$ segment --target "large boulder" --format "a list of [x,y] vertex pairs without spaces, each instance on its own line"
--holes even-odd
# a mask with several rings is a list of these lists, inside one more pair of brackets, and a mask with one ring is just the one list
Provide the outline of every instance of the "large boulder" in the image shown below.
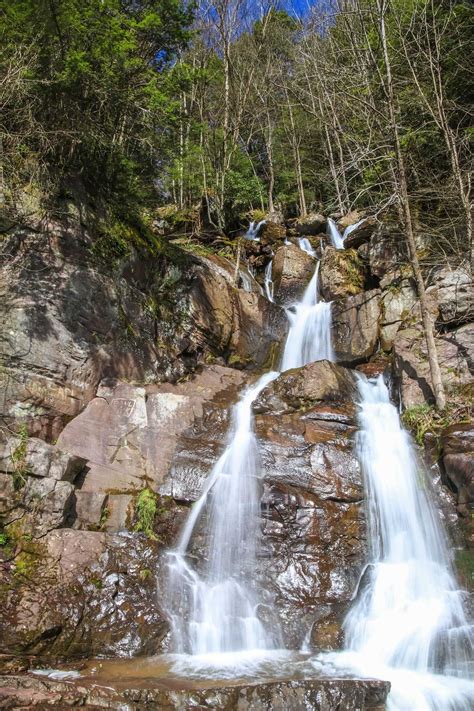
[[412,279],[404,279],[393,283],[382,293],[381,306],[382,310],[381,319],[380,337],[382,349],[390,352],[397,332],[406,325],[411,325],[414,320],[419,320],[420,314],[417,293]]
[[1,652],[35,655],[41,658],[74,657],[105,655],[126,656],[133,654],[152,654],[158,650],[168,628],[159,610],[154,576],[158,565],[158,545],[139,534],[110,535],[106,533],[68,530],[51,531],[36,544],[24,542],[12,565],[13,573],[3,572],[4,608],[0,622]]
[[433,279],[433,284],[437,291],[436,295],[438,303],[440,322],[449,326],[460,325],[474,320],[474,284],[471,275],[467,269],[458,268],[452,269],[445,267],[435,272]]
[[[346,226],[349,230],[344,239],[344,247],[347,249],[356,249],[369,241],[376,228],[377,222],[375,217],[368,217],[360,219],[356,222]],[[341,220],[338,225],[341,227]]]
[[272,270],[274,289],[274,295],[277,301],[284,305],[290,305],[300,300],[315,270],[315,262],[311,255],[292,244],[279,247],[275,254],[273,261]]
[[327,224],[327,218],[320,214],[316,213],[311,213],[306,216],[298,218],[294,224],[294,228],[299,236],[317,235],[325,231]]
[[[114,531],[126,530],[130,519],[130,508],[137,493],[147,485],[156,490],[170,473],[181,433],[204,417],[208,408],[217,409],[217,404],[233,403],[245,378],[241,371],[215,365],[208,367],[191,379],[178,384],[164,383],[160,385],[143,387],[121,382],[102,383],[96,396],[82,413],[68,424],[59,437],[58,444],[62,449],[87,461],[87,469],[76,486],[76,527],[88,527],[92,524],[99,524],[103,509],[107,505],[108,515],[103,525],[105,530]],[[222,418],[227,413],[224,407]],[[95,516],[91,522],[92,510]]]
[[[393,348],[395,359],[395,371],[400,383],[400,395],[404,407],[410,407],[427,402],[432,403],[434,400],[426,342],[421,327],[410,327],[398,331],[395,338]],[[437,336],[435,340],[443,383],[447,391],[471,383],[473,376],[474,350],[474,324],[467,324],[453,331]]]
[[471,529],[471,542],[474,547],[474,522],[472,518],[472,512],[474,504],[474,422],[451,425],[443,431],[441,439],[443,467],[449,480],[456,490],[457,496],[458,512],[467,519]]
[[392,281],[394,276],[399,274],[400,268],[407,260],[407,251],[404,235],[395,229],[388,229],[382,226],[373,233],[370,239],[368,252],[370,271],[373,276],[381,280],[381,286],[387,285]]
[[363,291],[365,278],[365,268],[360,258],[355,250],[338,250],[332,247],[328,247],[324,250],[320,264],[319,281],[322,296],[327,301],[331,301],[345,296],[358,294]]
[[379,339],[379,330],[381,314],[380,299],[380,290],[375,289],[335,301],[332,305],[333,343],[336,359],[344,363],[357,363],[367,359],[375,353]]

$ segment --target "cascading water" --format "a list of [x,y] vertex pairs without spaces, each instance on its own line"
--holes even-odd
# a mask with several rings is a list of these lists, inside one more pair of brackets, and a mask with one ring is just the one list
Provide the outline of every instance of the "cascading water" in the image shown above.
[[365,476],[368,504],[369,539],[371,544],[371,563],[362,579],[358,599],[345,621],[346,640],[348,651],[330,658],[339,666],[347,666],[358,673],[388,679],[393,683],[387,708],[391,711],[458,711],[471,709],[474,701],[474,684],[456,677],[468,674],[468,660],[472,658],[472,635],[463,610],[463,594],[457,587],[451,568],[440,521],[430,501],[428,484],[423,468],[417,461],[409,436],[401,426],[397,410],[390,402],[387,389],[381,375],[375,383],[360,379],[360,429],[357,446],[358,456]]
[[258,235],[261,227],[266,224],[266,220],[262,220],[256,224],[255,220],[250,223],[247,231],[244,236],[247,239],[253,241],[258,241],[259,239]]
[[[280,372],[272,371],[261,377],[256,384],[247,389],[233,411],[233,423],[228,445],[210,473],[201,497],[194,505],[175,549],[168,552],[168,577],[165,595],[168,614],[171,622],[173,652],[197,655],[209,655],[243,651],[248,653],[282,647],[278,625],[273,625],[271,633],[264,627],[257,614],[262,599],[255,580],[260,536],[260,500],[258,447],[253,428],[252,404],[259,394]],[[318,303],[317,288],[319,262],[301,302],[287,310],[290,326],[282,359],[281,370],[298,367],[317,359],[332,358],[330,304]],[[193,535],[198,531],[205,541],[199,547],[205,551],[204,563],[193,567],[188,557]]]
[[[260,531],[259,515],[260,507],[260,495],[258,483],[258,450],[252,424],[252,403],[267,384],[277,377],[278,372],[269,372],[260,378],[257,383],[245,391],[233,414],[233,424],[228,446],[213,468],[200,499],[195,503],[175,549],[169,552],[169,582],[167,595],[172,626],[174,650],[180,653],[208,654],[242,650],[271,649],[275,642],[266,632],[256,613],[258,598],[250,584],[256,568],[256,555]],[[200,572],[195,571],[185,559],[189,544],[196,527],[206,510],[207,515],[206,540],[207,561]]]
[[307,253],[311,256],[316,256],[316,253],[311,244],[308,238],[304,237],[300,238],[298,238],[298,244],[301,250],[305,251]]
[[266,296],[269,301],[273,303],[274,301],[274,287],[272,277],[272,261],[271,259],[265,267],[264,278],[264,287]]
[[355,223],[346,227],[343,233],[342,237],[343,243],[347,237],[361,225],[365,222],[366,218],[362,218],[362,219]]
[[344,249],[344,240],[339,231],[335,222],[330,218],[328,218],[327,223],[327,233],[331,241],[331,244],[337,249]]
[[318,300],[319,261],[313,276],[305,292],[302,301],[286,310],[290,323],[290,327],[281,363],[281,370],[285,371],[292,368],[300,367],[314,361],[323,359],[334,360],[334,354],[331,339],[331,304]]

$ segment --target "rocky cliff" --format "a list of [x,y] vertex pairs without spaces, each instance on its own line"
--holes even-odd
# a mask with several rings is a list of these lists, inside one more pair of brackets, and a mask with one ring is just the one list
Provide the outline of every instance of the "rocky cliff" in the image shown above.
[[[5,665],[11,668],[39,661],[106,655],[151,654],[166,648],[168,630],[158,596],[162,550],[172,543],[226,437],[231,407],[243,386],[276,360],[288,326],[283,306],[300,296],[314,269],[314,259],[297,247],[298,234],[307,236],[320,257],[325,218],[264,230],[260,243],[244,243],[242,260],[255,276],[253,287],[238,279],[232,260],[211,250],[167,243],[164,236],[153,247],[137,244],[124,256],[97,254],[97,237],[81,218],[71,218],[10,226],[0,239],[3,259],[1,289],[2,336],[0,473],[2,526],[1,649]],[[442,267],[431,274],[429,290],[443,377],[452,402],[445,419],[433,419],[431,383],[415,287],[396,231],[371,219],[352,232],[348,250],[324,249],[319,272],[322,295],[333,302],[333,342],[338,365],[322,361],[284,374],[264,390],[254,406],[262,459],[262,508],[264,543],[259,573],[270,607],[276,606],[288,648],[299,648],[305,641],[314,650],[337,649],[341,644],[341,623],[361,574],[367,545],[363,481],[353,451],[356,428],[354,367],[371,375],[386,370],[411,424],[423,421],[427,427],[415,430],[420,444],[426,443],[443,514],[459,545],[474,545],[472,518],[474,459],[472,408],[474,381],[474,287],[465,272]],[[262,296],[263,272],[273,252],[274,304]],[[143,496],[150,491],[150,521],[143,521]],[[467,547],[461,555],[465,583],[471,560]]]

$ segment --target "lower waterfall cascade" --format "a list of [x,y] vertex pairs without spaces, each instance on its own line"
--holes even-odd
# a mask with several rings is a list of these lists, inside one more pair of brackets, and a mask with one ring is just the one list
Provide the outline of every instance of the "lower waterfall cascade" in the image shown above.
[[[469,660],[472,653],[472,632],[463,610],[463,596],[452,573],[442,527],[412,445],[381,376],[375,382],[358,375],[359,423],[356,452],[365,477],[368,503],[368,523],[371,557],[358,585],[354,603],[344,622],[346,651],[321,654],[311,657],[308,632],[302,650],[314,671],[330,675],[342,673],[390,680],[392,687],[387,704],[388,711],[468,711],[474,698],[474,683],[469,680]],[[192,665],[202,671],[209,664],[225,665],[226,656],[236,673],[254,660],[285,658],[277,617],[273,609],[261,620],[258,613],[268,605],[252,574],[256,570],[260,540],[260,484],[258,444],[253,428],[252,404],[262,391],[283,372],[320,360],[335,361],[331,337],[331,304],[318,300],[319,261],[300,301],[285,309],[290,326],[278,371],[270,371],[245,390],[233,411],[227,448],[215,464],[183,528],[177,547],[167,552],[167,606],[172,632],[172,650],[178,660],[176,669],[189,670],[189,663],[182,665],[182,655],[191,655]],[[205,539],[203,564],[193,564],[192,539],[198,530]],[[272,261],[265,268],[265,291],[269,301],[273,301]],[[342,240],[335,224],[331,239],[341,238],[335,246],[342,248]],[[311,676],[306,662],[299,673]],[[300,248],[309,253],[312,246],[299,242]]]
[[[259,459],[257,442],[253,429],[252,404],[263,389],[283,371],[304,365],[318,359],[333,359],[331,340],[331,304],[318,301],[318,263],[300,302],[287,309],[290,327],[281,361],[281,371],[269,371],[244,392],[233,411],[233,422],[227,447],[209,475],[202,495],[194,505],[181,534],[177,547],[168,552],[168,582],[166,596],[172,631],[172,648],[176,653],[203,654],[274,649],[282,646],[277,625],[269,635],[256,615],[260,597],[250,584],[256,564],[260,525]],[[207,560],[204,569],[198,572],[187,563],[186,556],[191,539],[204,514],[207,514],[206,544]]]
[[387,707],[389,711],[426,711],[471,709],[474,701],[474,683],[461,678],[469,676],[469,664],[472,660],[472,627],[468,624],[463,608],[463,595],[453,575],[440,520],[430,498],[430,491],[423,467],[418,461],[409,436],[401,426],[398,411],[391,402],[383,377],[379,376],[375,383],[359,378],[360,403],[359,430],[356,449],[365,477],[368,502],[368,525],[371,548],[369,564],[360,582],[357,598],[344,623],[347,651],[328,656],[341,668],[351,668],[358,674],[389,679],[393,684]]

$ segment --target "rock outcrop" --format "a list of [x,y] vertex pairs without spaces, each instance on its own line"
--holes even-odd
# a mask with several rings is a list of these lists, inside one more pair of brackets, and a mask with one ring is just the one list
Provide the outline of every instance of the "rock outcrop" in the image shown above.
[[290,244],[279,247],[275,254],[273,261],[273,270],[274,296],[278,303],[288,306],[295,303],[301,298],[308,283],[314,273],[316,264],[314,259],[308,254],[293,244]]
[[380,299],[381,295],[380,290],[372,290],[337,300],[332,304],[333,334],[333,343],[336,359],[346,364],[357,363],[367,359],[375,353],[379,338],[379,326],[381,315]]
[[365,276],[365,270],[360,258],[355,250],[338,250],[332,247],[327,247],[324,251],[321,259],[320,268],[320,289],[324,300],[329,301],[343,297],[360,293],[364,290]]

